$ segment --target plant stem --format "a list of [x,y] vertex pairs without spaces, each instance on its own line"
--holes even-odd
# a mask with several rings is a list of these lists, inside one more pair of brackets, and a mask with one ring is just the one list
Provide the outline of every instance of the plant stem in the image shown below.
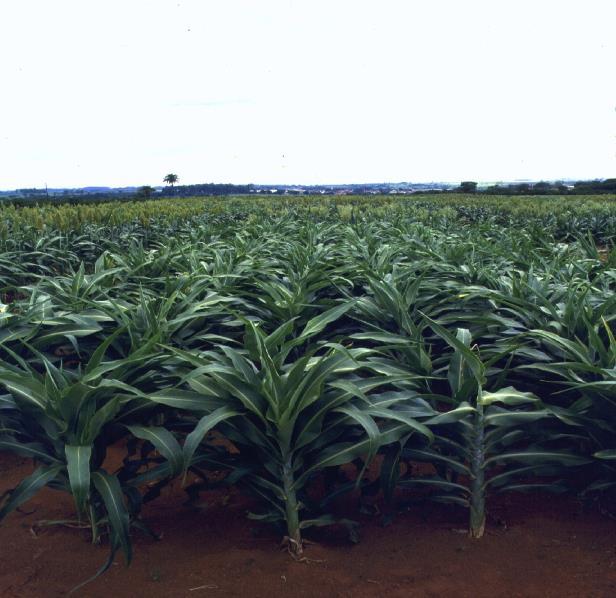
[[91,532],[91,536],[92,544],[96,544],[100,541],[96,519],[96,513],[92,505],[89,505],[89,514],[88,512],[90,522]]
[[295,556],[300,556],[303,551],[303,547],[299,523],[299,506],[297,500],[295,489],[293,487],[293,472],[291,464],[291,458],[287,458],[283,467],[282,475],[285,498],[285,506],[289,551]]
[[472,477],[471,486],[470,522],[469,523],[471,538],[480,538],[483,536],[485,527],[485,504],[484,473],[485,449],[484,442],[485,438],[483,405],[477,400],[476,413],[474,417],[472,437],[471,470]]

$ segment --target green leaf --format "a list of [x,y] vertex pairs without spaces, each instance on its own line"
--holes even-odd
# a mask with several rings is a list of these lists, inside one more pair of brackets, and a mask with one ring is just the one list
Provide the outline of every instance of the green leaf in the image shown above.
[[149,427],[133,425],[128,425],[127,428],[135,437],[151,442],[159,453],[170,462],[172,476],[179,475],[183,469],[183,452],[181,446],[171,432],[162,427]]
[[454,409],[439,414],[425,421],[426,426],[431,426],[455,423],[466,418],[470,415],[475,413],[476,409],[466,402],[462,402],[459,406]]
[[114,397],[113,399],[109,400],[99,409],[92,414],[87,420],[86,426],[82,436],[82,441],[93,443],[99,435],[102,429],[107,423],[112,422],[114,418],[122,407],[122,404],[119,397]]
[[5,451],[14,453],[18,455],[42,461],[46,461],[52,464],[60,464],[63,462],[49,452],[47,448],[41,443],[25,443],[19,442],[13,438],[9,437],[4,437],[0,439],[0,451]]
[[[312,473],[331,466],[339,465],[351,462],[356,458],[366,454],[375,442],[374,440],[364,438],[356,442],[348,442],[338,443],[327,446],[316,456],[315,460],[294,483],[294,487],[299,488],[305,483]],[[376,442],[378,447],[397,441],[404,435],[408,433],[408,426],[405,424],[397,424],[387,430],[381,431]]]
[[101,326],[93,320],[84,318],[74,322],[53,326],[49,332],[36,336],[32,343],[35,348],[44,348],[50,345],[54,341],[64,338],[75,337],[85,337],[102,331]]
[[397,486],[400,474],[400,458],[403,442],[395,443],[385,449],[385,454],[380,469],[380,473],[379,477],[380,485],[386,504],[392,503],[395,490]]
[[517,405],[537,402],[540,400],[532,393],[519,391],[512,387],[507,387],[494,392],[483,391],[481,395],[480,402],[484,405],[488,405],[495,402],[500,402],[506,405],[514,406]]
[[495,426],[518,426],[533,422],[546,417],[552,417],[552,413],[550,411],[543,409],[544,410],[526,411],[509,411],[503,410],[498,412],[491,410],[486,413],[484,420],[486,425]]
[[47,391],[44,385],[31,375],[14,373],[4,369],[0,371],[0,382],[13,394],[24,399],[39,408],[44,410],[47,402]]
[[523,463],[535,463],[540,464],[549,463],[558,463],[567,466],[573,466],[582,465],[592,462],[589,458],[569,452],[561,451],[550,451],[527,449],[529,450],[498,454],[485,460],[484,467],[495,463],[513,461]]
[[616,458],[616,449],[608,449],[604,450],[598,451],[593,454],[593,456],[599,459],[611,460],[615,460]]
[[122,548],[127,564],[131,563],[132,557],[132,548],[130,539],[129,524],[129,514],[125,505],[121,486],[117,476],[109,474],[102,469],[92,473],[92,480],[96,489],[103,500],[106,510],[110,527],[111,527],[112,547],[117,541]]
[[[469,367],[476,381],[480,387],[483,386],[485,379],[485,366],[473,351],[465,343],[470,341],[470,334],[468,330],[462,329],[458,329],[458,336],[455,337],[444,328],[426,316],[425,317],[429,324],[430,328],[457,352],[458,352],[461,358],[464,358],[465,365]],[[454,374],[454,383],[459,383],[462,381],[457,379]]]
[[240,415],[240,412],[236,411],[229,407],[222,407],[211,413],[201,418],[194,429],[186,438],[183,448],[183,468],[185,472],[189,467],[193,456],[199,445],[207,433],[218,424],[235,416]]
[[448,491],[458,493],[464,496],[470,496],[470,490],[462,484],[451,482],[439,477],[417,477],[414,478],[403,480],[399,482],[399,486],[403,488],[415,488],[423,486],[430,486],[442,491]]
[[[337,407],[335,411],[346,415],[359,424],[364,430],[368,438],[368,442],[365,467],[367,467],[378,451],[378,440],[380,432],[378,427],[372,417],[351,405]],[[363,476],[363,472],[358,477],[358,483]]]
[[148,395],[149,399],[156,403],[179,409],[195,412],[206,411],[210,412],[220,406],[221,401],[217,398],[203,395],[199,392],[188,391],[171,388],[156,391]]
[[[467,381],[469,368],[466,364],[465,356],[456,348],[450,360],[448,368],[448,381],[453,395],[459,395],[460,391],[464,388]],[[472,338],[469,330],[458,328],[456,332],[456,339],[466,347],[470,349]]]
[[432,442],[434,440],[434,436],[430,429],[425,425],[410,417],[403,411],[399,410],[387,409],[371,408],[368,412],[373,417],[381,419],[387,419],[399,422],[404,423],[409,427],[409,432],[411,431],[416,432],[424,436],[428,442]]
[[50,466],[43,466],[38,468],[29,476],[24,479],[12,490],[7,494],[3,503],[0,507],[0,521],[9,513],[30,499],[42,488],[55,479],[65,466],[62,465],[54,465]]
[[330,309],[309,320],[301,333],[293,344],[298,344],[319,333],[329,324],[335,321],[351,309],[355,302],[353,301],[348,301]]
[[94,352],[85,368],[85,373],[89,374],[98,368],[105,354],[109,347],[119,335],[126,331],[126,327],[120,327],[106,338],[103,343],[100,344]]
[[86,505],[90,490],[90,462],[92,451],[92,446],[77,446],[65,445],[65,452],[67,463],[67,468],[70,485],[77,509],[79,516],[85,511]]
[[460,461],[451,456],[444,455],[430,449],[404,449],[403,456],[408,459],[414,459],[423,462],[444,465],[461,474],[470,477],[471,473],[470,469],[466,466],[464,462],[460,460]]

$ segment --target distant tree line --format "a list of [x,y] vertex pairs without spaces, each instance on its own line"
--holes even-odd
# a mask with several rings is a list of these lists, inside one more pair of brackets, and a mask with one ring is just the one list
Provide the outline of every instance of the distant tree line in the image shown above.
[[174,186],[170,186],[162,190],[157,196],[168,196],[181,197],[203,195],[224,195],[243,194],[250,193],[254,186],[250,185],[218,184],[211,183],[209,184],[201,184]]
[[574,190],[577,193],[589,194],[600,193],[616,193],[616,178],[610,178],[610,179],[590,181],[579,181],[575,183]]
[[[33,188],[18,189],[14,192],[0,192],[0,200],[15,205],[27,205],[51,203],[96,203],[114,201],[146,200],[165,197],[214,196],[249,194],[260,192],[266,194],[275,189],[280,193],[295,195],[299,193],[321,193],[330,194],[335,193],[337,189],[326,187],[305,187],[301,190],[284,186],[274,187],[252,185],[214,184],[215,183],[174,186],[175,181],[167,181],[169,186],[162,189],[157,189],[148,185],[140,187],[131,192],[127,191],[102,191],[98,192],[79,190],[66,190],[61,193]],[[602,180],[578,181],[573,184],[561,181],[529,183],[525,182],[503,185],[498,184],[480,188],[476,181],[463,181],[459,186],[446,189],[419,189],[415,192],[428,194],[453,193],[511,195],[543,195],[616,194],[616,177]],[[387,186],[348,185],[348,190],[354,194],[381,193],[389,193]]]
[[526,182],[504,185],[493,185],[481,188],[478,188],[478,183],[473,181],[463,181],[460,186],[449,190],[446,192],[467,193],[477,193],[494,194],[513,195],[584,194],[591,194],[616,193],[616,178],[587,181],[577,181],[573,185],[565,183],[561,181],[551,182],[540,181],[536,183],[526,183]]

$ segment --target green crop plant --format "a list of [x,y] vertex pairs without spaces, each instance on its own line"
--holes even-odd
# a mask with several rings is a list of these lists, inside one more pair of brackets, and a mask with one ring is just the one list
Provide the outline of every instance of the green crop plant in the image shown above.
[[536,396],[510,387],[489,391],[485,390],[487,366],[472,348],[471,334],[465,329],[458,329],[455,336],[433,321],[429,325],[454,351],[447,368],[447,378],[451,393],[450,399],[443,399],[451,407],[424,422],[434,434],[434,442],[428,447],[407,447],[402,452],[402,459],[425,461],[434,465],[437,475],[401,480],[398,485],[407,489],[426,485],[434,490],[433,499],[459,504],[469,509],[469,533],[474,539],[484,535],[486,517],[486,499],[490,492],[501,492],[511,490],[559,490],[559,486],[551,481],[528,481],[528,477],[559,474],[559,468],[586,464],[588,459],[572,452],[545,448],[541,445],[541,437],[534,425],[540,421],[558,416],[568,421],[563,414],[546,408]]
[[551,400],[566,405],[586,434],[586,442],[582,441],[580,449],[592,454],[595,460],[593,465],[597,472],[591,476],[592,482],[587,490],[593,491],[610,489],[616,486],[616,478],[613,462],[616,457],[616,427],[614,423],[616,415],[616,341],[613,328],[616,316],[613,309],[605,309],[606,305],[613,306],[613,297],[599,307],[598,314],[587,308],[579,316],[586,328],[579,334],[569,338],[548,330],[535,330],[525,335],[529,342],[546,357],[539,362],[521,365],[518,372],[538,372],[545,382],[551,380],[559,385]]
[[5,364],[0,369],[0,383],[9,393],[0,397],[0,449],[33,459],[38,466],[35,471],[2,497],[0,504],[0,521],[45,486],[72,493],[77,519],[91,527],[93,541],[97,541],[103,529],[109,533],[111,554],[103,570],[109,567],[117,550],[122,549],[128,564],[132,554],[129,529],[139,511],[140,497],[126,485],[126,477],[119,472],[107,472],[105,461],[110,446],[129,434],[149,440],[164,454],[170,453],[164,446],[178,442],[165,430],[147,425],[158,405],[176,405],[176,398],[164,392],[145,393],[125,382],[134,367],[142,367],[154,358],[151,345],[145,345],[126,360],[103,361],[110,344],[123,331],[119,329],[97,348],[83,368],[72,370],[57,367],[36,349],[30,348],[32,358],[28,361],[9,349],[16,365]]
[[312,478],[325,469],[364,458],[367,466],[382,445],[389,444],[414,432],[429,438],[431,434],[427,428],[408,415],[405,406],[407,395],[376,394],[371,391],[396,381],[390,377],[375,375],[361,360],[364,350],[348,350],[336,343],[316,344],[310,341],[350,308],[352,304],[341,304],[313,318],[293,337],[295,321],[290,320],[268,335],[252,323],[247,321],[243,350],[225,347],[219,352],[196,356],[182,352],[177,354],[196,368],[185,376],[185,381],[215,407],[188,436],[184,445],[185,463],[189,462],[214,418],[220,430],[240,451],[233,464],[234,480],[238,480],[261,498],[264,510],[254,517],[267,521],[285,523],[287,548],[295,557],[301,557],[303,550],[302,530],[313,525],[323,525],[335,522],[331,515],[309,513],[306,488]]

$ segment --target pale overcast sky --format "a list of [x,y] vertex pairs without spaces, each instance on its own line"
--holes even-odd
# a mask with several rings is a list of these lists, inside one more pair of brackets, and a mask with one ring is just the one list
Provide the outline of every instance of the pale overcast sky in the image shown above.
[[0,188],[161,184],[165,173],[176,172],[182,182],[326,183],[402,181],[616,177],[616,2],[612,0],[543,1],[497,0],[303,0],[0,0]]

